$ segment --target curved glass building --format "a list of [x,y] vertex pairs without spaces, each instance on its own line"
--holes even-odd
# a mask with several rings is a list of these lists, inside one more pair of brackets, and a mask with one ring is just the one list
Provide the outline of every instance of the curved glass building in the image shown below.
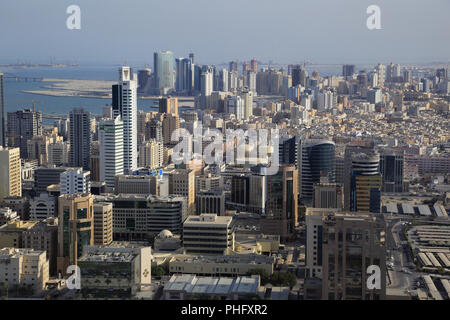
[[329,182],[334,183],[335,181],[335,171],[334,167],[335,151],[335,144],[331,141],[322,140],[322,141],[309,142],[302,146],[301,155],[301,173],[300,171],[301,187],[300,194],[302,199],[312,199],[313,195],[313,188],[315,183],[319,183],[321,177],[327,177]]

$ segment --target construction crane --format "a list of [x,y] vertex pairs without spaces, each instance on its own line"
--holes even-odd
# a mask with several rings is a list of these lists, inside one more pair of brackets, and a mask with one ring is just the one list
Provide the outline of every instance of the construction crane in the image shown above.
[[41,101],[33,100],[9,100],[12,102],[26,103],[30,103],[31,101],[32,105],[32,109],[34,113],[36,110],[35,104],[38,103],[38,104],[42,103]]

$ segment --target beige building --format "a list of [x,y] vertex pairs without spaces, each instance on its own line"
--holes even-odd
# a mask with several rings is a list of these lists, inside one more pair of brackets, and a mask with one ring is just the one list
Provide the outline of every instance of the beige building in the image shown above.
[[164,150],[163,143],[153,139],[146,142],[141,145],[139,151],[139,166],[151,169],[151,170],[159,168],[163,165],[164,161]]
[[4,148],[0,146],[0,202],[4,198],[10,196],[15,196],[22,197],[21,180],[21,169],[20,148]]
[[274,271],[275,258],[273,257],[256,254],[239,254],[237,255],[200,256],[182,255],[173,257],[169,262],[169,272],[172,274],[195,274],[198,276],[239,276],[246,275],[250,270],[261,269],[271,275]]
[[[322,272],[322,300],[386,300],[386,246],[385,223],[382,216],[368,213],[343,212],[329,215],[323,219],[322,252],[323,267]],[[367,270],[369,266],[378,266],[380,271],[380,289],[369,289],[367,285],[368,275]]]
[[94,204],[94,245],[109,245],[113,240],[113,208],[112,203],[103,202],[99,202]]
[[115,189],[114,187],[115,194],[123,194],[154,195],[159,195],[158,184],[158,178],[154,176],[148,175],[138,175],[140,176],[132,175],[119,175],[115,177]]
[[46,257],[46,251],[37,251],[30,249],[2,248],[4,249],[0,249],[0,283],[7,283],[9,288],[13,288],[16,286],[30,287],[34,293],[40,293],[45,287],[45,285],[49,278],[49,263]]
[[195,175],[194,171],[185,169],[176,169],[169,173],[169,194],[182,196],[187,198],[187,210],[188,216],[195,214]]
[[223,254],[228,249],[234,250],[235,241],[234,236],[235,227],[234,229],[233,217],[229,216],[218,216],[215,214],[202,214],[198,216],[188,216],[183,225],[183,246],[186,253],[220,254]]
[[58,227],[58,246],[57,269],[58,273],[65,274],[68,266],[77,264],[77,260],[82,254],[83,247],[86,245],[93,245],[94,241],[94,220],[93,197],[91,194],[66,194],[60,196],[58,200],[58,218],[59,222]]
[[0,227],[0,248],[18,248],[22,247],[23,237],[23,232],[24,232],[34,227],[39,221],[31,221],[13,220],[4,225]]

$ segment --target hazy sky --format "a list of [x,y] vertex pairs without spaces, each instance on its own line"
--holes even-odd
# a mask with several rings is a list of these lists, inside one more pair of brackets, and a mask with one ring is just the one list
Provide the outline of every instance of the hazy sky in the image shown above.
[[[450,60],[450,0],[125,0],[0,0],[0,62],[47,62],[54,56],[58,62],[75,61],[82,63],[152,63],[154,50],[172,50],[176,56],[187,56],[191,51],[195,53],[197,62],[207,64],[226,62],[235,59],[246,60],[256,57],[261,61],[272,61],[282,63],[294,63],[306,60],[315,63],[371,63],[382,62],[417,63]],[[66,25],[66,9],[71,3],[81,6],[81,30],[67,30]],[[373,3],[381,8],[381,30],[368,30],[366,26],[366,8]]]

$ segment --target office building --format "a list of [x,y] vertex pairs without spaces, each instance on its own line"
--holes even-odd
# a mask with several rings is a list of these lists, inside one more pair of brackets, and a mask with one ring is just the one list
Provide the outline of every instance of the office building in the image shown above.
[[220,190],[202,190],[196,192],[195,200],[196,208],[196,214],[199,215],[203,213],[209,213],[216,214],[219,216],[225,215],[225,192]]
[[3,181],[0,185],[0,201],[9,196],[15,196],[22,197],[21,172],[21,165],[20,152],[19,148],[6,148],[0,147],[0,181]]
[[244,113],[243,118],[247,120],[253,115],[253,92],[248,89],[249,88],[245,88],[241,91],[240,95],[242,99],[243,103]]
[[65,172],[61,173],[60,178],[60,194],[88,193],[90,193],[90,171],[85,171],[81,168],[68,168]]
[[344,194],[342,185],[334,183],[330,183],[325,179],[321,179],[325,180],[314,184],[313,205],[314,208],[330,208],[343,209],[344,203]]
[[[322,254],[323,267],[322,272],[322,300],[386,300],[386,270],[385,223],[382,216],[376,216],[366,213],[337,213],[329,215],[323,219]],[[367,268],[372,265],[379,266],[381,289],[369,289],[367,285]]]
[[139,149],[139,166],[142,167],[147,168],[151,170],[163,167],[164,159],[164,147],[162,142],[153,139],[146,142],[141,145]]
[[24,159],[28,158],[28,140],[32,139],[34,136],[38,136],[42,135],[42,112],[29,109],[25,109],[12,112],[8,112],[8,120],[7,129],[8,145],[11,147],[16,147],[20,148],[20,157]]
[[91,149],[92,138],[91,127],[91,116],[89,112],[86,112],[82,109],[74,109],[70,114],[70,141],[69,162],[71,167],[81,167],[86,170],[89,170]]
[[120,296],[125,296],[129,298],[135,295],[137,292],[148,288],[151,282],[151,247],[145,247],[128,243],[113,243],[109,245],[103,245],[85,246],[83,255],[78,261],[81,272],[81,287],[84,292],[95,294],[95,296],[106,297],[110,296],[112,292]]
[[365,212],[380,213],[381,207],[381,199],[382,177],[379,170],[380,166],[380,155],[377,153],[356,153],[352,155],[352,165],[350,193],[350,211],[358,211]]
[[100,172],[99,178],[106,183],[107,188],[113,188],[114,186],[115,176],[120,175],[124,173],[124,141],[123,122],[120,115],[113,120],[104,120],[99,122],[98,133],[99,136],[100,152],[99,162]]
[[307,207],[305,214],[306,236],[305,250],[307,275],[307,278],[315,278],[322,279],[322,270],[323,262],[322,258],[323,248],[323,226],[322,222],[328,215],[339,211],[338,209],[328,208],[315,208]]
[[380,88],[375,88],[368,91],[367,98],[368,102],[372,104],[378,104],[378,103],[382,102],[382,92]]
[[33,294],[40,294],[45,288],[46,283],[49,279],[49,262],[47,259],[45,251],[36,251],[32,249],[2,248],[4,249],[0,249],[0,265],[3,265],[0,269],[0,283],[6,283],[9,288],[13,288],[16,286],[23,287],[27,287],[31,289]]
[[314,188],[313,190],[314,183],[319,183],[322,176],[323,177],[327,177],[330,184],[335,182],[334,164],[335,150],[335,144],[330,141],[305,141],[302,145],[301,149],[300,176],[300,192],[301,198],[312,199]]
[[261,223],[261,233],[268,234],[279,235],[282,241],[286,241],[294,235],[295,227],[298,222],[298,172],[294,165],[280,165],[280,167],[277,174],[267,176],[267,193],[265,207],[265,218]]
[[38,193],[47,191],[47,187],[51,185],[60,184],[60,177],[61,173],[65,172],[68,168],[64,167],[40,167],[34,170],[35,189]]
[[58,242],[57,244],[58,230],[58,218],[51,217],[41,221],[30,228],[26,230],[22,233],[22,248],[33,249],[37,251],[46,251],[46,256],[49,262],[49,272],[51,276],[56,276],[57,264],[57,250]]
[[94,202],[94,238],[94,245],[108,245],[112,243],[113,239],[113,207],[112,203],[108,202]]
[[56,198],[52,196],[45,192],[44,191],[30,201],[30,218],[33,220],[39,220],[39,221],[43,220],[57,216],[57,205]]
[[115,185],[114,190],[115,194],[130,194],[147,195],[151,194],[155,195],[159,195],[158,181],[159,183],[158,177],[147,174],[142,175],[119,175],[115,177]]
[[168,173],[169,181],[169,194],[181,196],[186,197],[187,201],[187,211],[188,215],[193,215],[195,212],[195,173],[193,170],[185,169],[177,169]]
[[202,214],[198,216],[190,216],[184,221],[183,228],[183,246],[186,253],[205,254],[218,254],[223,255],[227,249],[234,250],[234,228],[233,218],[230,216],[218,216],[215,214]]
[[224,102],[226,113],[230,114],[234,114],[237,120],[241,120],[244,119],[245,115],[245,105],[243,99],[239,96],[230,95],[225,98],[225,102]]
[[166,94],[175,88],[175,69],[174,64],[175,62],[174,57],[172,52],[168,51],[159,51],[154,53],[154,65],[155,83],[155,87],[158,91],[159,94]]
[[177,58],[175,62],[176,62],[176,91],[179,93],[189,94],[193,91],[194,77],[194,67],[193,63],[191,59],[183,58]]
[[[164,145],[169,145],[173,143],[178,143],[179,136],[178,129],[180,129],[180,121],[179,117],[171,114],[164,114],[162,122],[162,131],[163,141]],[[172,135],[174,135],[173,138],[174,138],[172,141]]]
[[343,69],[342,74],[344,78],[348,77],[352,77],[355,73],[355,65],[350,65],[346,64],[348,65],[343,65]]
[[36,225],[39,221],[26,221],[15,219],[13,219],[6,224],[0,227],[0,248],[10,247],[13,248],[23,248],[23,232],[31,228]]
[[68,165],[69,163],[70,144],[67,142],[61,141],[57,141],[59,142],[55,142],[48,145],[48,164],[52,166],[61,166]]
[[405,163],[403,150],[396,150],[390,149],[388,150],[382,150],[380,157],[380,171],[382,175],[382,180],[383,184],[382,189],[383,192],[389,192],[400,193],[404,191],[404,186],[403,182],[404,178],[404,163]]
[[174,234],[181,235],[183,223],[187,216],[186,201],[184,197],[171,196],[165,197],[150,195],[119,194],[113,201],[113,236],[115,240],[128,241],[137,241],[148,240],[148,235],[157,235],[163,230],[168,230]]
[[165,113],[175,115],[173,116],[178,116],[178,98],[168,97],[164,97],[159,99],[159,113]]
[[58,245],[57,268],[58,274],[66,274],[68,265],[77,265],[78,258],[82,255],[84,246],[89,245],[93,245],[94,241],[94,229],[93,196],[89,194],[63,194],[58,199]]
[[123,145],[124,149],[123,153],[124,161],[124,173],[130,173],[137,169],[137,132],[137,76],[132,73],[132,69],[126,66],[119,68],[119,82],[117,85],[113,85],[112,103],[113,109],[113,114],[116,119],[120,114],[123,124]]

